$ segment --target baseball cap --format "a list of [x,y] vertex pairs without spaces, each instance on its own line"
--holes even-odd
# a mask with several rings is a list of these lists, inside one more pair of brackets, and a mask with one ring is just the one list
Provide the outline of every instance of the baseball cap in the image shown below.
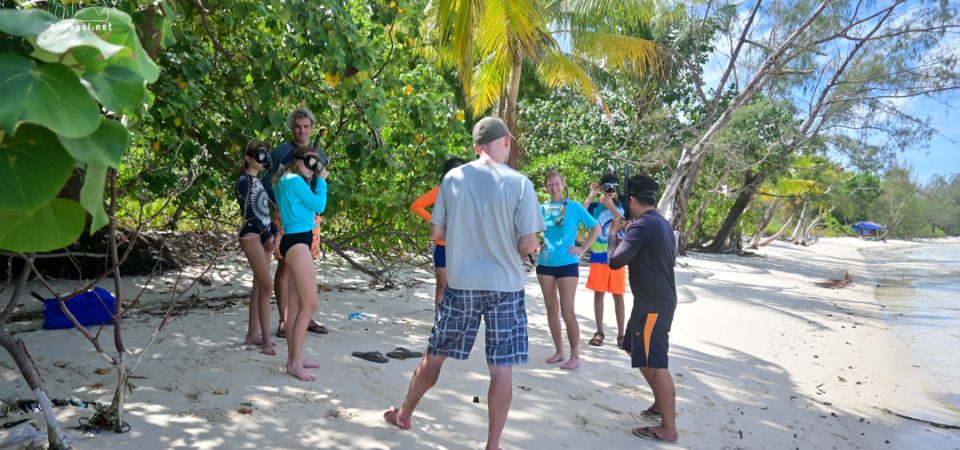
[[499,118],[490,116],[482,119],[476,123],[473,129],[473,137],[474,145],[481,145],[489,143],[495,140],[511,134],[506,124]]

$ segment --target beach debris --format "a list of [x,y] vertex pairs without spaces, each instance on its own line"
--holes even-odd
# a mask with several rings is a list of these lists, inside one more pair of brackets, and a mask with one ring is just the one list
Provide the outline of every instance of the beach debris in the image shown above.
[[939,428],[947,429],[960,430],[960,425],[956,424],[948,424],[936,422],[920,418],[907,415],[891,410],[887,408],[877,408],[883,412],[889,414],[909,420],[925,423],[932,426]]
[[367,318],[368,316],[367,314],[359,312],[353,312],[348,316],[348,320],[361,320]]
[[211,391],[212,394],[217,395],[225,395],[229,393],[229,389],[220,388],[216,388]]
[[478,396],[474,396],[472,401],[475,403],[479,404],[480,402],[480,400]]
[[843,278],[839,279],[830,279],[826,281],[816,282],[814,284],[820,287],[835,289],[845,288],[853,284],[853,279],[849,272],[850,271],[845,271]]
[[61,360],[58,360],[53,362],[53,365],[58,368],[65,368],[68,364],[69,366],[69,362]]
[[93,371],[97,374],[102,375],[106,375],[111,373],[113,371],[109,368],[98,368]]

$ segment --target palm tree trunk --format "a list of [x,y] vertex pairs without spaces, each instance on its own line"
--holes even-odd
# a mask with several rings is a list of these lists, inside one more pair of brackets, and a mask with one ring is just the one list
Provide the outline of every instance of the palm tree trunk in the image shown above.
[[510,83],[508,91],[506,110],[504,113],[506,123],[514,137],[511,143],[511,151],[508,160],[508,164],[515,169],[519,169],[522,162],[522,148],[518,139],[519,135],[516,125],[517,105],[522,67],[522,58],[517,55],[514,60],[510,75]]

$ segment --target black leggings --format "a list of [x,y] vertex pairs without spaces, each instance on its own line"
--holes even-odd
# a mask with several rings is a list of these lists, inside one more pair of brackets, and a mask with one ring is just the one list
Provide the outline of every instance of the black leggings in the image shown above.
[[285,257],[288,250],[293,246],[297,244],[304,244],[309,248],[311,247],[313,240],[313,232],[311,231],[288,234],[284,234],[281,239],[280,246],[280,254]]

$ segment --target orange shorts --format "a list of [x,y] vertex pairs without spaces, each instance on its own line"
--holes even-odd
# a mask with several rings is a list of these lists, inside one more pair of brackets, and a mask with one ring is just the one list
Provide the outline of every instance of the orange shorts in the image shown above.
[[[320,257],[320,226],[324,220],[323,216],[317,215],[315,217],[315,227],[313,230],[313,239],[311,247],[311,252],[314,258],[315,259]],[[279,249],[279,243],[284,233],[282,223],[278,212],[274,210],[272,216],[274,225],[278,228],[278,233],[275,238],[278,247],[274,252],[275,259],[279,261],[283,259]]]
[[626,281],[626,266],[616,270],[612,270],[608,264],[604,263],[591,263],[588,278],[586,285],[587,288],[596,292],[607,292],[618,295],[622,295],[625,293]]

